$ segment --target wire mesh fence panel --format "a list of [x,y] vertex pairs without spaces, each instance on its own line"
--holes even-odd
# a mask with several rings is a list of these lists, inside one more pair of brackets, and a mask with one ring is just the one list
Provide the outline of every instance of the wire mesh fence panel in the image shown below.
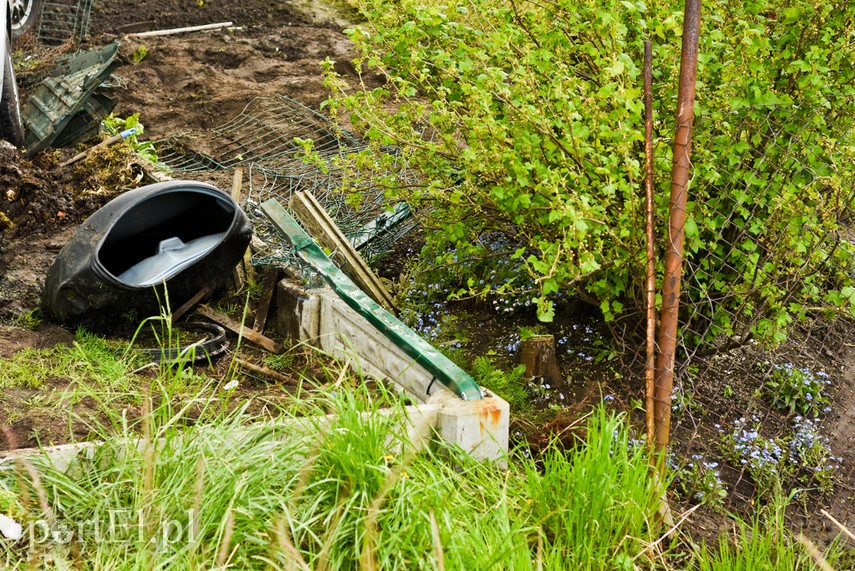
[[[822,505],[841,520],[855,523],[855,507],[852,503],[855,470],[855,263],[855,131],[848,98],[827,106],[787,105],[740,109],[696,121],[695,132],[717,143],[717,149],[699,149],[693,156],[693,178],[690,186],[676,384],[672,400],[673,460],[678,468],[675,490],[689,501],[708,503],[722,509],[743,509],[768,500],[777,492],[792,493],[807,512],[816,514]],[[831,524],[821,517],[814,523],[832,533]],[[633,367],[643,372],[642,360],[636,357]]]
[[[391,248],[395,240],[414,229],[417,224],[406,216],[398,217],[388,224],[371,223],[390,208],[382,184],[362,184],[352,188],[344,188],[349,184],[347,174],[338,165],[337,159],[362,149],[364,144],[353,136],[336,128],[328,118],[298,102],[285,96],[254,98],[236,117],[210,131],[180,135],[156,142],[158,156],[163,163],[175,172],[199,172],[209,170],[221,170],[247,166],[249,194],[246,206],[256,230],[271,247],[269,251],[256,256],[255,263],[302,267],[287,245],[259,211],[257,206],[273,197],[287,208],[293,193],[305,190],[312,193],[346,236],[362,236],[359,248],[364,257],[372,258]],[[306,149],[311,148],[314,158],[306,163]],[[371,228],[369,239],[365,239],[366,227]],[[307,148],[303,142],[311,140]]]
[[276,199],[286,208],[295,192],[307,191],[312,193],[342,232],[363,257],[370,261],[392,249],[396,241],[416,229],[418,223],[403,203],[391,207],[387,200],[382,186],[363,184],[356,188],[345,188],[345,174],[333,165],[323,168],[314,167],[285,170],[270,167],[265,164],[254,163],[249,166],[249,194],[246,207],[256,231],[272,249],[255,257],[254,262],[258,264],[271,264],[304,268],[294,255],[289,246],[269,224],[257,207],[268,199]]
[[57,46],[72,41],[79,42],[83,40],[88,32],[92,6],[92,0],[47,0],[42,5],[38,22],[37,37],[40,43],[49,46]]
[[312,149],[321,155],[327,157],[359,148],[361,143],[350,135],[337,130],[325,116],[286,96],[278,96],[254,98],[237,116],[222,125],[207,131],[180,135],[157,141],[156,146],[161,161],[175,171],[192,172],[227,169],[250,163],[263,163],[273,169],[303,171],[307,170],[301,158],[305,148],[297,141],[304,140],[313,140]]

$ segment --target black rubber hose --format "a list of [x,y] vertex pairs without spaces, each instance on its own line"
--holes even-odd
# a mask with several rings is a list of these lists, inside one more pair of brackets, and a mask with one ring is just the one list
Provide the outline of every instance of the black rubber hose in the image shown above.
[[197,330],[209,333],[201,340],[181,347],[147,348],[136,349],[138,351],[151,357],[155,363],[170,363],[184,360],[195,362],[212,359],[219,356],[225,352],[229,345],[224,329],[216,324],[201,322],[194,322],[180,325],[185,329]]

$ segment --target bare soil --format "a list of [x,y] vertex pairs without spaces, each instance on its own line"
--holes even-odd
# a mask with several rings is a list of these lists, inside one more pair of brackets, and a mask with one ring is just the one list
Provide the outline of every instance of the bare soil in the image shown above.
[[[234,22],[234,29],[139,39],[123,38],[120,54],[122,64],[115,74],[118,80],[108,94],[119,101],[114,113],[121,118],[137,112],[146,128],[144,139],[156,139],[220,125],[243,109],[254,97],[281,93],[315,109],[326,97],[319,63],[327,57],[342,63],[335,65],[343,75],[351,74],[348,39],[340,32],[343,19],[334,9],[308,3],[299,8],[294,2],[210,0],[203,2],[172,0],[149,0],[130,4],[122,0],[95,0],[85,48],[103,45],[119,38],[122,27],[141,22],[140,28],[158,30],[228,21]],[[77,152],[73,149],[51,150],[27,161],[15,148],[0,147],[0,339],[0,356],[8,357],[25,348],[45,348],[74,342],[73,332],[45,321],[30,329],[21,326],[30,315],[38,317],[39,299],[45,275],[56,255],[84,219],[118,193],[144,183],[144,163],[121,145],[98,153],[68,168],[58,165]],[[88,436],[87,418],[96,407],[89,399],[73,405],[70,416],[61,404],[69,386],[69,379],[46,379],[43,387],[6,389],[0,392],[0,425],[11,428],[0,441],[0,449],[53,444]],[[279,387],[249,376],[234,395],[236,399],[262,396],[270,400],[287,396],[292,387]],[[195,177],[228,188],[231,173]],[[244,348],[242,358],[259,363],[261,355]],[[133,64],[133,53],[144,45],[148,56]],[[207,371],[212,377],[224,376],[228,363]],[[25,40],[23,47],[44,56],[44,50]],[[134,405],[116,403],[129,409],[133,418]],[[117,325],[117,329],[127,329],[131,323]],[[69,51],[67,45],[53,52]],[[20,79],[26,84],[26,69]],[[138,382],[147,382],[144,372]]]

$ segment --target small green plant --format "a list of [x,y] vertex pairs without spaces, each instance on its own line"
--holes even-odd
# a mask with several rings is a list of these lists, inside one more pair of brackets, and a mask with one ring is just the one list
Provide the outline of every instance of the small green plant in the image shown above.
[[14,52],[12,59],[16,73],[22,75],[39,69],[47,63],[44,58],[39,57],[34,54],[26,54],[23,48],[16,48]]
[[519,340],[526,340],[540,335],[544,335],[548,334],[547,330],[543,326],[539,325],[536,325],[532,327],[528,327],[524,326],[519,328]]
[[124,119],[111,114],[104,119],[102,123],[106,130],[113,135],[121,133],[130,129],[135,129],[134,133],[127,136],[125,139],[134,151],[143,158],[155,164],[159,164],[157,153],[153,142],[149,141],[140,141],[138,137],[144,133],[144,125],[139,121],[140,113],[135,113]]
[[723,511],[728,492],[720,477],[719,466],[717,462],[706,460],[701,454],[694,454],[686,461],[674,469],[674,489],[680,497],[697,504],[705,505],[717,511]]
[[829,401],[824,392],[830,383],[828,375],[823,372],[814,372],[808,368],[798,368],[789,363],[782,365],[776,365],[769,378],[764,384],[762,393],[769,398],[774,406],[791,414],[807,415],[811,413],[827,412],[824,408],[828,406]]
[[835,485],[842,462],[842,458],[834,456],[830,448],[828,438],[821,435],[818,427],[819,421],[796,416],[789,431],[778,438],[767,438],[760,434],[760,419],[754,415],[750,419],[743,417],[735,421],[732,430],[725,433],[721,441],[721,450],[726,457],[745,470],[755,482],[761,495],[781,489],[787,485],[797,485],[814,489],[822,493],[829,493]]
[[476,358],[472,366],[472,375],[477,382],[507,400],[515,413],[531,409],[531,401],[529,392],[523,378],[525,374],[525,365],[518,365],[508,372],[503,371],[495,366],[493,360],[488,357],[481,356]]
[[264,355],[263,362],[264,366],[276,371],[281,371],[293,369],[296,358],[296,353],[293,351],[288,351],[278,355]]
[[596,338],[593,343],[592,353],[593,351],[594,362],[599,363],[612,361],[619,357],[620,353],[613,343],[603,338]]
[[766,495],[771,492],[780,490],[782,481],[792,472],[786,458],[786,448],[776,439],[763,437],[759,431],[760,421],[759,417],[754,416],[750,419],[743,417],[735,421],[732,430],[724,434],[721,441],[721,451],[727,458],[743,469],[749,474],[756,484],[760,495]]
[[672,413],[676,416],[684,413],[693,414],[703,414],[704,410],[702,404],[692,397],[691,391],[683,387],[676,387],[672,392],[671,398],[672,404]]
[[143,44],[137,47],[137,48],[132,55],[132,60],[134,64],[138,64],[146,58],[149,52],[148,48]]
[[30,310],[24,311],[15,318],[14,323],[17,326],[25,329],[32,330],[36,328],[42,321],[42,316],[40,308],[36,308]]
[[842,458],[834,456],[830,448],[830,443],[828,438],[821,435],[818,429],[818,421],[798,416],[794,419],[791,432],[787,439],[787,446],[790,462],[798,468],[798,481],[802,484],[815,489],[824,494],[829,493],[834,488],[842,462]]

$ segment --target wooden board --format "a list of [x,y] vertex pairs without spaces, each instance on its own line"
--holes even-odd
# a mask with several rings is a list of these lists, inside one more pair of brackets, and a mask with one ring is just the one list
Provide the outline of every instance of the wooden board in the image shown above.
[[229,330],[243,337],[248,341],[264,349],[276,354],[281,354],[284,350],[283,345],[259,333],[248,327],[242,325],[228,316],[214,310],[206,305],[202,305],[197,308],[197,312],[209,319]]
[[[252,254],[250,246],[248,247],[241,261],[235,268],[230,285],[234,293],[241,291],[248,282],[251,282],[255,280],[254,269],[251,263]],[[235,169],[231,193],[231,198],[236,204],[240,205],[243,176],[243,169],[239,167]]]
[[265,270],[263,279],[261,296],[258,302],[253,328],[258,332],[263,333],[270,310],[270,307],[280,275],[279,268],[272,266],[268,266]]
[[397,314],[397,308],[394,299],[385,288],[380,280],[372,271],[364,260],[354,248],[325,210],[311,193],[307,191],[295,192],[290,202],[290,207],[300,221],[321,246],[333,252],[332,258],[342,266],[342,270],[367,294],[376,302],[389,311]]

